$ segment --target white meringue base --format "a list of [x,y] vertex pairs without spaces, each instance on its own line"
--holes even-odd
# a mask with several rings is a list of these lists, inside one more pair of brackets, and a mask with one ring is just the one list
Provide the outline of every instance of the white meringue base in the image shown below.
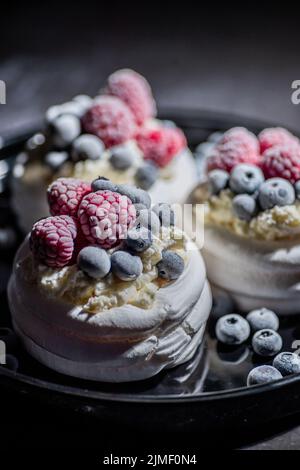
[[213,289],[222,290],[228,293],[233,299],[238,309],[245,312],[262,307],[268,308],[281,315],[300,313],[300,241],[278,241],[274,242],[246,239],[235,235],[221,228],[205,226],[205,240],[202,252],[206,265],[208,278],[212,285]]
[[26,281],[20,267],[20,262],[28,252],[28,241],[26,240],[18,251],[14,265],[14,270],[9,283],[8,296],[14,326],[28,352],[45,365],[61,373],[90,380],[112,382],[123,382],[141,380],[154,376],[163,369],[174,367],[187,361],[192,357],[201,343],[212,302],[210,289],[206,279],[204,263],[201,256],[195,248],[191,251],[186,269],[179,279],[158,291],[153,307],[146,310],[130,305],[110,309],[90,316],[80,308],[56,299],[46,297]]
[[[153,204],[164,202],[172,204],[175,203],[183,203],[197,182],[197,172],[194,159],[190,151],[187,149],[177,155],[172,162],[172,177],[168,178],[161,178],[157,180],[149,191]],[[12,181],[12,206],[18,218],[18,224],[25,234],[30,231],[34,222],[49,215],[49,208],[48,206],[45,182],[43,178],[37,178],[29,183],[24,181],[22,177],[13,176]],[[134,184],[133,180],[130,184]]]

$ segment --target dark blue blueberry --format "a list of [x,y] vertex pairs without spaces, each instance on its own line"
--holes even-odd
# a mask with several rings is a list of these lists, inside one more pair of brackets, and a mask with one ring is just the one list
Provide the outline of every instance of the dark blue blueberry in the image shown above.
[[256,332],[252,339],[252,345],[253,349],[258,355],[267,357],[276,355],[280,351],[282,347],[282,338],[277,332],[270,329],[264,329]]
[[300,373],[300,359],[299,355],[296,354],[291,352],[282,352],[279,354],[274,358],[273,365],[282,375],[283,376],[285,376],[293,374]]
[[103,153],[105,148],[103,143],[97,136],[89,134],[83,134],[76,138],[72,145],[71,155],[74,162],[84,160],[97,160],[101,157]]
[[237,314],[232,313],[232,314],[225,315],[218,320],[216,326],[216,336],[218,340],[225,344],[230,345],[238,345],[243,343],[249,338],[250,334],[250,327],[247,321],[241,316]]
[[253,194],[260,186],[264,182],[264,177],[261,169],[256,166],[249,164],[237,164],[232,171],[230,177],[229,184],[232,191],[237,194]]
[[120,250],[113,253],[111,257],[111,269],[114,275],[120,279],[124,281],[130,281],[134,280],[142,274],[143,268],[142,262],[139,256],[135,256],[125,251]]
[[137,253],[140,253],[146,250],[151,246],[152,242],[152,237],[151,233],[147,228],[143,227],[135,227],[127,231],[127,236],[125,240],[125,246],[130,250]]
[[236,196],[235,196],[232,201],[232,208],[234,213],[238,218],[242,220],[249,221],[256,215],[257,211],[257,204],[254,198],[247,194],[240,194]]
[[111,263],[110,258],[106,251],[99,247],[93,246],[87,246],[80,251],[77,259],[77,263],[80,269],[89,276],[95,279],[100,279],[106,276],[109,272],[111,267]]
[[279,321],[278,317],[274,312],[266,308],[262,308],[249,312],[246,318],[251,326],[251,330],[254,332],[264,329],[268,329],[272,330],[277,331],[279,327]]
[[169,280],[173,280],[178,279],[184,270],[184,261],[181,256],[174,252],[170,250],[164,250],[162,253],[162,258],[157,265],[158,273],[159,277]]
[[224,170],[218,169],[217,169],[210,171],[208,174],[208,184],[209,190],[211,194],[216,195],[220,193],[220,191],[226,188],[228,184],[229,178],[229,173]]
[[160,228],[160,221],[157,215],[152,211],[148,209],[144,208],[137,210],[137,214],[136,225],[138,227],[144,227],[148,229],[155,235],[159,234]]
[[262,209],[265,210],[273,208],[275,206],[281,206],[290,205],[294,203],[295,199],[295,190],[290,182],[282,178],[272,178],[265,181],[261,186],[259,190],[259,202]]
[[275,381],[281,379],[282,377],[281,373],[275,368],[269,365],[261,365],[251,370],[247,378],[247,386],[259,385]]
[[158,177],[158,173],[159,173],[158,169],[154,164],[146,162],[143,166],[142,166],[137,169],[135,176],[135,180],[138,187],[145,190],[149,190],[153,185],[157,179]]
[[109,190],[115,192],[117,191],[117,186],[114,184],[108,179],[104,177],[99,177],[93,181],[91,185],[91,188],[93,192],[99,191],[102,190]]

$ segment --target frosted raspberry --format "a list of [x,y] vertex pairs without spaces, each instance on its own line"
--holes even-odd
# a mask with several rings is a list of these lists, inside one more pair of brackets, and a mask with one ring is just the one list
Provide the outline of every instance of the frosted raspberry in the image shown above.
[[59,178],[50,185],[47,192],[48,201],[51,215],[68,215],[76,217],[77,215],[79,205],[82,199],[87,193],[91,192],[91,188],[90,184],[86,183],[79,179],[71,178]]
[[118,244],[120,240],[126,237],[128,228],[132,226],[136,218],[136,210],[130,199],[116,192],[108,190],[100,190],[85,196],[81,201],[78,212],[78,217],[83,234],[90,243],[97,244],[104,248],[110,248]]
[[260,145],[260,150],[262,154],[269,148],[279,145],[281,146],[283,145],[298,144],[299,142],[298,138],[296,137],[287,130],[283,128],[277,127],[275,128],[266,128],[260,133],[258,137]]
[[85,114],[82,119],[83,126],[86,132],[96,135],[103,141],[106,147],[109,147],[120,144],[130,139],[135,135],[136,129],[135,120],[130,110],[126,104],[117,97],[104,95],[97,98],[95,103]]
[[42,219],[35,223],[32,229],[30,237],[30,247],[35,258],[42,263],[50,267],[55,268],[66,266],[71,261],[74,248],[74,239],[76,238],[77,232],[76,223],[72,217],[61,215],[63,216],[54,216]]
[[265,178],[280,177],[286,179],[292,183],[294,183],[300,179],[300,147],[297,145],[286,145],[282,146],[278,146],[267,149],[264,153],[261,166],[265,176]]
[[221,145],[233,142],[238,142],[239,147],[244,147],[248,154],[259,154],[259,143],[257,138],[254,134],[243,127],[234,127],[225,132],[218,144]]
[[140,125],[148,118],[154,117],[156,113],[156,107],[150,86],[146,79],[135,71],[128,69],[124,69],[116,72],[109,76],[107,90],[108,94],[114,95],[121,99],[130,109],[135,118],[137,124]]
[[182,131],[178,128],[170,128],[166,127],[150,128],[144,128],[141,129],[136,138],[138,145],[142,151],[145,159],[153,161],[157,166],[162,167],[166,166],[173,158],[177,154],[186,146],[186,139]]
[[249,152],[245,149],[244,145],[237,142],[229,142],[226,144],[221,145],[217,145],[214,149],[212,153],[207,160],[207,170],[210,171],[214,169],[221,169],[230,172],[238,164],[242,163],[246,163],[256,165],[260,165],[260,157],[258,153],[253,152]]

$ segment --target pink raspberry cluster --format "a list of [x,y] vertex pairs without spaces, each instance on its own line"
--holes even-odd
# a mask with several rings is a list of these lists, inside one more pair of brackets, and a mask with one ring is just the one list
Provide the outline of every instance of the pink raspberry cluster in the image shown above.
[[207,161],[207,170],[220,169],[224,170],[230,173],[235,166],[241,163],[251,164],[261,168],[266,179],[274,177],[280,177],[289,181],[293,184],[300,179],[300,146],[299,139],[284,128],[268,128],[263,130],[257,137],[246,129],[241,127],[236,127],[225,132],[222,138],[214,148]]
[[150,86],[144,77],[132,70],[124,69],[116,72],[109,76],[103,94],[98,97],[93,104],[82,117],[82,126],[85,132],[98,136],[108,148],[125,142],[131,139],[135,139],[146,160],[152,160],[158,167],[165,167],[172,159],[187,144],[183,132],[176,128],[167,128],[162,125],[149,129],[148,122],[156,116],[156,106]]
[[105,249],[109,249],[117,245],[125,237],[128,230],[134,223],[136,218],[135,206],[129,198],[114,191],[102,190],[92,192],[90,185],[82,181],[71,178],[60,178],[49,186],[48,193],[48,199],[51,216],[36,222],[33,227],[30,238],[30,244],[34,257],[40,262],[52,268],[59,268],[74,263],[79,252],[83,247],[92,244],[96,244]]

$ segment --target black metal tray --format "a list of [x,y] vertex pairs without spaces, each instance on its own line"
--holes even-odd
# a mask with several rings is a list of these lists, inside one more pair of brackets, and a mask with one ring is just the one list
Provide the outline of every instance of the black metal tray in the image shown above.
[[[6,296],[6,285],[10,273],[14,252],[13,248],[0,254],[0,338],[7,343],[7,366],[0,366],[0,393],[4,396],[14,397],[14,406],[29,419],[32,408],[37,411],[47,409],[61,417],[68,415],[72,420],[83,419],[100,421],[110,427],[117,423],[119,427],[133,430],[194,431],[219,433],[228,428],[244,429],[288,417],[300,411],[300,375],[289,377],[268,385],[249,388],[245,387],[247,374],[254,364],[262,362],[245,346],[234,349],[227,349],[218,344],[214,336],[214,325],[219,314],[229,308],[223,300],[215,303],[209,324],[205,343],[191,362],[176,369],[159,374],[156,378],[133,384],[113,385],[78,380],[53,372],[32,359],[22,348],[11,329],[10,317]],[[196,111],[169,110],[162,116],[176,121],[184,130],[192,148],[214,131],[227,129],[236,125],[243,125],[256,132],[271,125],[236,116]],[[282,319],[280,331],[284,342],[284,350],[292,350],[292,343],[300,337],[300,318]],[[10,166],[16,154],[22,147],[30,132],[8,138],[0,152],[0,158],[6,160]],[[0,196],[0,223],[16,225],[9,204],[9,184]]]

